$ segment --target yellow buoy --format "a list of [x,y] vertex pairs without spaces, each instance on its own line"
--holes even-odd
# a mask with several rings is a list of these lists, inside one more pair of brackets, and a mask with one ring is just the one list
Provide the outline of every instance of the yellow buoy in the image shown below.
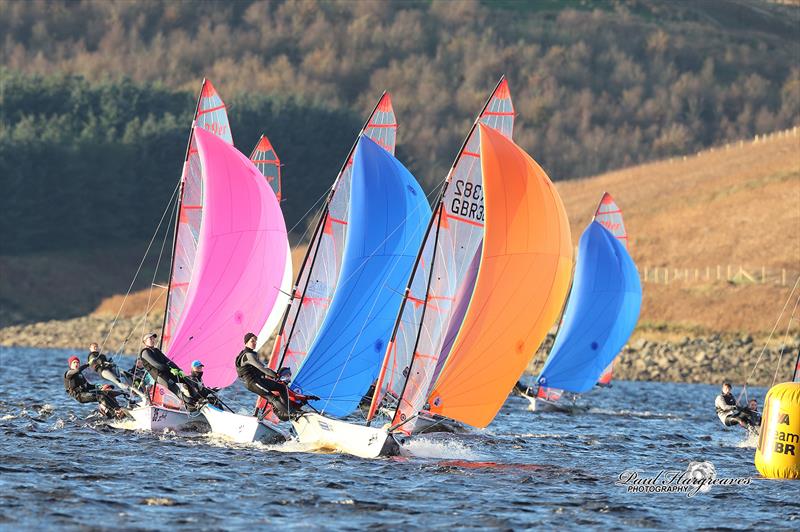
[[765,400],[759,439],[755,457],[755,465],[757,469],[764,477],[784,479],[800,479],[800,382],[788,382],[773,386],[769,391]]

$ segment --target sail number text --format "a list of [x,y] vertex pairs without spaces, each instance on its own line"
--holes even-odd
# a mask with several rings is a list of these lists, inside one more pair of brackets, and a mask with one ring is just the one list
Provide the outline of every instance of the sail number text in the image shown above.
[[450,208],[451,213],[475,220],[481,222],[484,220],[484,208],[482,190],[482,185],[478,184],[474,184],[468,181],[456,180],[455,185],[454,197],[451,203]]

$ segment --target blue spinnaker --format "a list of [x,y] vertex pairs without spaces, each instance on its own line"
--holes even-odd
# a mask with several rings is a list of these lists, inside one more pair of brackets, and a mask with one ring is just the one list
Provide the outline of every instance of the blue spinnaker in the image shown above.
[[611,362],[629,339],[638,319],[642,297],[641,286],[635,264],[622,243],[598,222],[593,221],[581,236],[573,285],[559,332],[538,380],[540,386],[565,390],[576,393],[586,392],[594,386],[602,372]]
[[398,160],[367,137],[361,136],[354,157],[350,203],[349,231],[347,235],[339,283],[334,291],[330,309],[310,350],[292,383],[292,389],[321,397],[311,405],[328,415],[343,417],[355,410],[362,398],[376,379],[415,258],[431,213],[426,197],[414,177]]

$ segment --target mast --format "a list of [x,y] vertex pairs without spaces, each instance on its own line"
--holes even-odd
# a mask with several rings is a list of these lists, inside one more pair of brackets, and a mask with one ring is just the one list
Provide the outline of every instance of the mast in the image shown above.
[[793,382],[800,382],[800,348],[798,348],[798,354],[795,365],[794,373],[792,379]]
[[[347,154],[334,182],[331,187],[314,231],[314,238],[310,243],[297,276],[292,295],[287,304],[286,311],[282,319],[271,361],[278,360],[275,369],[284,367],[288,350],[291,342],[294,337],[299,315],[302,311],[302,304],[307,295],[313,269],[317,261],[327,225],[333,222],[331,218],[331,206],[346,171],[352,167],[352,158],[362,134],[367,134],[370,128],[396,128],[396,122],[389,98],[389,94],[385,90],[372,110]],[[373,124],[376,114],[388,105],[392,118],[392,122],[388,124]],[[391,153],[395,152],[393,140],[390,147],[381,142],[382,147]],[[292,318],[288,333],[286,334],[286,323]],[[275,359],[279,349],[281,353],[280,358]],[[294,304],[298,307],[292,313]],[[298,289],[301,293],[298,299]]]
[[174,330],[178,326],[185,309],[185,298],[194,270],[198,239],[204,215],[204,189],[200,159],[196,144],[196,132],[198,128],[206,130],[225,141],[228,145],[233,145],[225,104],[209,80],[204,78],[195,112],[184,162],[173,243],[167,299],[160,346],[165,350],[169,350]]
[[[510,101],[505,76],[502,75],[478,114],[455,157],[438,198],[438,206],[431,219],[432,224],[435,219],[436,226],[429,265],[430,269],[425,284],[424,292],[420,298],[422,307],[418,326],[414,332],[413,349],[398,401],[402,401],[414,372],[415,363],[418,359],[418,348],[431,294],[431,285],[439,244],[440,232],[443,220],[449,224],[445,202],[450,184],[479,124],[496,116],[498,123],[505,116],[510,116],[512,121],[509,130],[513,127],[513,104],[510,111],[490,111],[490,106],[495,99],[501,97],[501,87],[505,86],[502,96],[507,97]],[[411,296],[412,286],[427,246],[430,228],[422,243],[397,316],[390,341],[387,348],[371,404],[367,421],[371,420],[383,398],[382,386],[384,382],[389,359],[396,351],[396,342],[400,323],[402,322],[407,301]],[[470,153],[471,156],[477,157],[476,153]],[[399,402],[397,412],[401,411]]]
[[162,333],[159,338],[159,350],[163,345],[164,333],[168,316],[175,263],[174,261],[178,235],[178,229],[180,221],[180,212],[183,201],[183,197],[187,167],[189,157],[194,133],[194,129],[200,108],[205,86],[208,81],[204,78],[197,98],[196,105],[185,152],[184,162],[182,168],[180,181],[180,189],[176,206],[175,220],[173,230],[173,242],[171,252],[170,268],[167,286],[167,295],[164,310],[164,315],[161,329]]

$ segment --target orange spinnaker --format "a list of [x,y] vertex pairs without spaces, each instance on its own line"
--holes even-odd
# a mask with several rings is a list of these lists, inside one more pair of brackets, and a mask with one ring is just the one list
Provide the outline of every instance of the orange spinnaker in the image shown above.
[[554,186],[546,174],[528,154],[497,131],[480,124],[485,213],[485,231],[481,262],[472,299],[450,355],[429,397],[432,412],[478,427],[486,427],[497,414],[511,389],[523,372],[561,311],[568,292],[573,258],[570,230],[565,208]]

